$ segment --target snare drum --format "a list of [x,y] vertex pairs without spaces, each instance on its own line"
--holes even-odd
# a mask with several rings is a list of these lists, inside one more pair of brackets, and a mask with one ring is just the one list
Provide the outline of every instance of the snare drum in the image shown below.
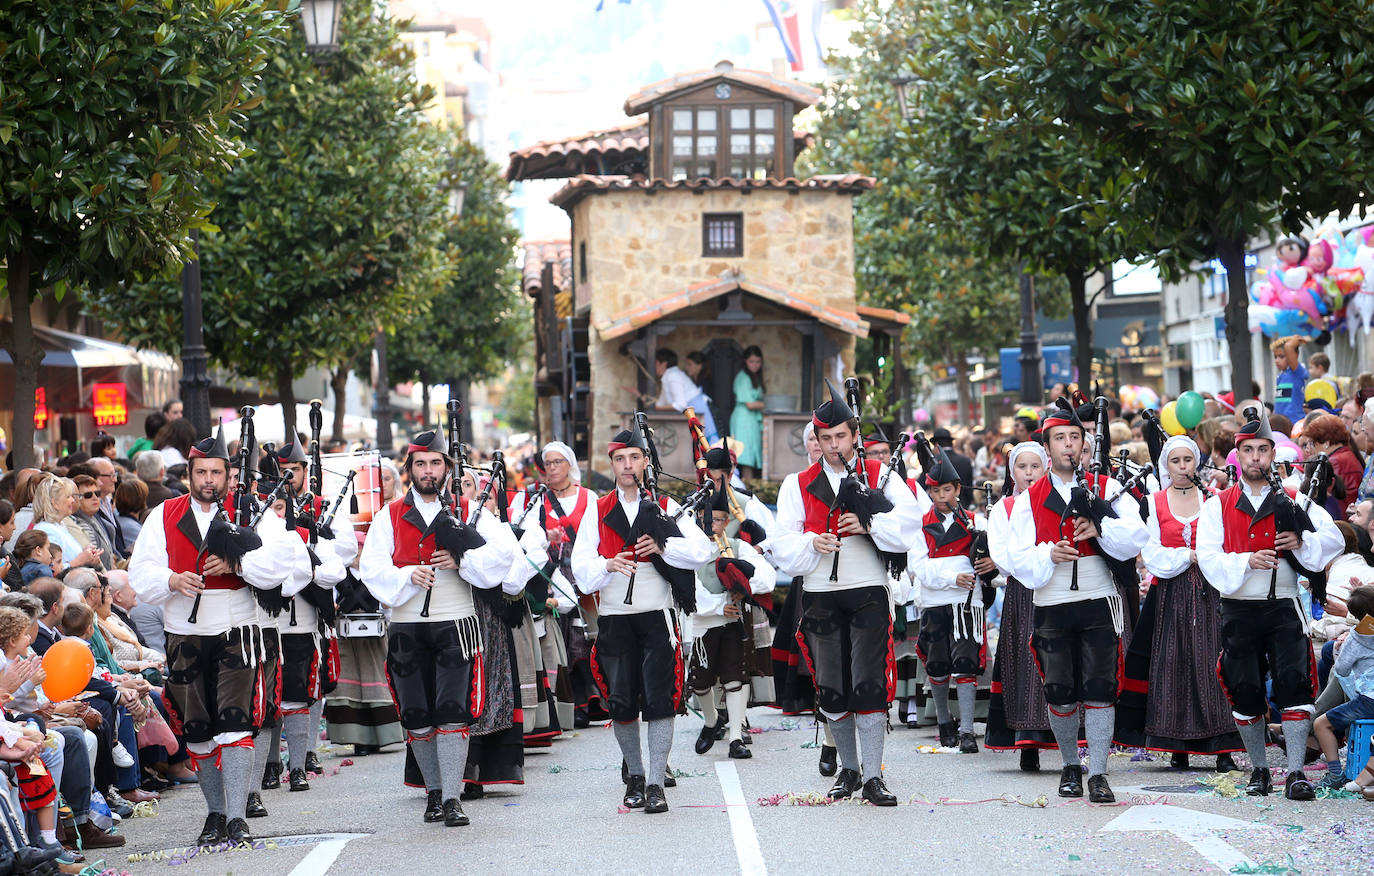
[[339,638],[381,637],[386,634],[387,622],[382,612],[376,613],[357,613],[340,615],[337,626]]

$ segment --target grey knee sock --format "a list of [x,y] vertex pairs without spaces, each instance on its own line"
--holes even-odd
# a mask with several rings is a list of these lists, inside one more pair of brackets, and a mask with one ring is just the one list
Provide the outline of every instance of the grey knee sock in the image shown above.
[[292,714],[283,717],[283,727],[287,741],[289,769],[293,771],[297,769],[304,769],[306,753],[309,749],[309,726],[310,716],[306,714]]
[[747,712],[750,690],[744,686],[738,689],[726,691],[726,698],[728,721],[728,737],[732,740],[742,739],[744,723],[747,717]]
[[1268,764],[1266,748],[1266,726],[1262,717],[1249,723],[1243,723],[1237,720],[1237,729],[1241,738],[1253,769],[1267,768]]
[[325,706],[325,699],[322,697],[309,708],[310,728],[310,736],[309,743],[312,750],[319,744],[322,723]]
[[964,733],[973,733],[974,729],[976,694],[976,683],[961,683],[956,685],[956,693],[959,709],[959,732]]
[[1290,774],[1303,775],[1303,770],[1308,738],[1312,728],[1312,721],[1310,714],[1305,718],[1299,721],[1286,718],[1282,721],[1287,758],[1287,769]]
[[1060,751],[1064,766],[1080,766],[1078,755],[1079,712],[1076,703],[1071,713],[1067,715],[1056,714],[1055,707],[1051,705],[1048,710],[1048,721]]
[[942,725],[949,723],[951,719],[949,704],[949,687],[948,682],[937,684],[932,682],[931,686],[936,712],[937,722]]
[[254,759],[254,751],[248,748],[225,746],[220,749],[220,757],[223,775],[226,816],[229,820],[245,818],[245,813],[248,794],[253,785],[252,774]]
[[269,760],[271,745],[270,739],[280,731],[278,727],[268,727],[260,730],[254,738],[254,774],[260,781]]
[[424,780],[427,792],[433,792],[441,789],[441,770],[436,741],[432,735],[429,739],[413,740],[410,744],[411,749]]
[[840,719],[828,721],[828,725],[834,737],[834,743],[839,761],[839,765],[843,768],[856,771],[860,768],[860,764],[855,724],[855,716],[851,713]]
[[835,747],[835,741],[831,725],[829,721],[823,721],[822,724],[824,744],[830,747]]
[[436,745],[439,771],[441,779],[443,800],[457,799],[462,790],[469,745],[469,739],[466,732],[450,732],[437,734]]
[[645,776],[640,740],[640,721],[636,720],[626,723],[612,722],[613,732],[627,766],[630,776]]
[[703,716],[704,726],[711,727],[717,723],[719,717],[713,690],[695,691],[697,700]]
[[647,721],[648,752],[649,756],[649,770],[646,783],[662,785],[665,779],[668,759],[672,745],[674,720],[672,717]]
[[1089,776],[1105,775],[1107,771],[1107,763],[1114,731],[1115,717],[1115,707],[1110,705],[1101,705],[1085,704],[1084,719],[1085,734],[1089,752]]
[[281,759],[280,747],[281,743],[282,721],[280,717],[277,722],[268,732],[268,760],[275,762],[280,763]]
[[882,775],[882,768],[887,715],[880,713],[857,714],[854,718],[857,728],[857,735],[862,754],[863,778],[866,781]]
[[197,773],[198,783],[206,802],[208,812],[222,814],[226,813],[223,776],[219,768],[214,765],[213,758],[209,758],[200,762]]

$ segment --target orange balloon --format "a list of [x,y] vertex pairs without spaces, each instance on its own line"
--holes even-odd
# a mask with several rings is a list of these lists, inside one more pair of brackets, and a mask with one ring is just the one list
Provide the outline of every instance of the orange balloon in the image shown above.
[[45,694],[50,701],[59,702],[70,699],[85,689],[95,668],[95,660],[87,644],[75,638],[65,638],[54,643],[44,655],[42,662],[46,677],[42,685]]

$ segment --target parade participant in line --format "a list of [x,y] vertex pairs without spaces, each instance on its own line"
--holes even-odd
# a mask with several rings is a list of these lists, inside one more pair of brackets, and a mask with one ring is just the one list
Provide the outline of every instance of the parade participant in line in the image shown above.
[[[1016,499],[1010,519],[1009,556],[1013,574],[1034,593],[1034,627],[1032,643],[1044,684],[1049,722],[1064,761],[1058,791],[1061,797],[1083,796],[1082,768],[1077,752],[1080,707],[1089,750],[1089,801],[1112,803],[1115,799],[1105,773],[1114,729],[1125,605],[1104,557],[1127,560],[1138,555],[1148,537],[1134,501],[1113,501],[1122,493],[1120,484],[1101,475],[1082,475],[1080,467],[1085,429],[1072,405],[1062,398],[1043,421],[1042,432],[1051,470]],[[1109,504],[1116,516],[1107,515],[1096,524],[1088,498]]]
[[1032,773],[1040,769],[1039,749],[1057,746],[1048,722],[1044,688],[1030,644],[1034,617],[1033,591],[1025,587],[1012,573],[1009,550],[1011,513],[1016,498],[1044,475],[1048,468],[1048,457],[1043,446],[1035,441],[1026,441],[1013,446],[1007,455],[1006,472],[1001,499],[991,510],[987,524],[992,558],[1006,578],[997,650],[994,662],[985,747],[994,750],[1020,750],[1020,770]]
[[[858,418],[831,387],[831,397],[812,412],[823,459],[788,481],[779,493],[777,526],[773,538],[773,557],[784,572],[803,577],[800,633],[803,655],[810,665],[817,691],[818,708],[831,725],[841,768],[829,795],[833,799],[847,798],[859,791],[872,805],[891,806],[898,802],[882,780],[882,757],[888,705],[894,693],[889,577],[894,556],[904,560],[908,548],[920,538],[920,513],[913,493],[898,479],[890,479],[882,493],[892,510],[871,514],[867,526],[855,510],[840,511],[838,496],[876,490],[883,468],[882,461],[857,458]],[[853,484],[843,483],[854,476],[863,479]]]
[[[453,460],[442,432],[427,430],[409,443],[404,468],[411,489],[373,518],[360,558],[360,574],[369,591],[391,611],[387,671],[404,729],[428,790],[423,820],[457,827],[470,823],[459,802],[468,746],[467,728],[482,711],[481,658],[483,645],[476,619],[474,588],[493,589],[506,577],[518,546],[509,528],[490,514],[481,514],[473,527],[467,502],[448,499]],[[438,545],[441,534],[446,544],[467,546],[460,556]]]
[[250,588],[279,589],[303,563],[305,547],[270,516],[256,530],[262,545],[245,553],[237,566],[204,552],[203,544],[217,516],[225,513],[229,460],[221,426],[217,435],[194,444],[189,453],[190,494],[169,500],[145,519],[129,563],[130,581],[142,603],[162,606],[166,631],[168,674],[164,700],[190,751],[209,812],[198,844],[251,841],[244,813],[253,777],[253,736],[265,725],[276,680],[270,669],[280,655],[268,652],[261,628],[266,620]]
[[555,680],[555,695],[561,706],[560,719],[565,727],[586,728],[592,720],[603,720],[608,717],[591,671],[590,660],[592,632],[588,625],[596,621],[596,597],[578,590],[571,562],[574,541],[580,521],[596,500],[596,493],[581,485],[581,472],[573,450],[564,442],[554,441],[546,444],[542,452],[546,490],[538,512],[539,525],[545,530],[549,560],[553,606],[561,615],[559,621],[568,652],[568,666]]
[[[921,591],[921,612],[917,648],[929,679],[936,708],[940,746],[958,746],[962,754],[979,752],[973,728],[977,679],[986,665],[986,625],[980,576],[994,574],[997,568],[990,557],[981,557],[975,565],[970,557],[974,533],[967,530],[956,513],[963,482],[943,449],[939,451],[935,466],[923,476],[934,506],[921,519],[927,558],[916,565]],[[959,717],[957,724],[952,720],[949,707],[949,685],[952,679],[956,683]],[[974,521],[974,529],[982,529],[981,521]]]
[[774,516],[767,506],[751,491],[744,487],[734,483],[735,464],[731,453],[727,448],[717,447],[709,450],[704,457],[707,469],[707,475],[716,485],[718,491],[723,491],[727,484],[748,522],[744,524],[732,519],[730,529],[740,531],[740,537],[745,538],[767,556],[764,547],[768,533],[774,525]]
[[750,694],[748,686],[752,670],[745,656],[753,650],[753,629],[743,623],[748,601],[752,596],[771,592],[774,586],[774,569],[747,540],[728,534],[733,512],[727,491],[715,492],[710,510],[714,555],[696,571],[696,611],[692,616],[692,645],[688,682],[701,707],[705,723],[694,748],[699,755],[708,752],[716,740],[718,719],[714,687],[720,684],[725,694],[730,758],[741,759],[753,757],[742,736]]
[[[597,501],[595,512],[583,515],[573,548],[572,567],[579,588],[586,593],[599,593],[599,634],[591,655],[592,667],[611,714],[615,737],[628,770],[623,804],[628,808],[643,808],[648,814],[668,811],[663,785],[672,743],[674,717],[681,703],[683,680],[682,647],[673,605],[688,611],[695,593],[695,570],[713,556],[713,545],[687,514],[675,520],[680,536],[664,537],[662,545],[647,533],[650,521],[639,517],[656,513],[640,489],[649,459],[646,438],[638,428],[619,432],[607,445],[617,487]],[[646,773],[640,741],[640,719],[647,724],[649,760]],[[657,500],[658,511],[671,517],[679,507],[664,495]]]
[[[1145,656],[1145,661],[1130,660],[1128,666],[1149,662],[1144,713],[1120,712],[1118,740],[1124,732],[1143,733],[1144,748],[1171,753],[1171,767],[1187,769],[1190,754],[1215,756],[1217,773],[1237,768],[1230,754],[1243,749],[1216,673],[1222,638],[1219,593],[1207,583],[1196,561],[1198,517],[1205,499],[1194,477],[1201,453],[1192,438],[1180,435],[1165,440],[1160,456],[1168,487],[1152,495],[1147,527],[1150,538],[1142,553],[1146,570],[1156,579],[1144,603],[1129,654]],[[1127,677],[1127,688],[1140,680]]]
[[1273,788],[1265,747],[1266,668],[1272,679],[1271,701],[1281,710],[1288,762],[1285,796],[1294,800],[1313,800],[1315,791],[1303,775],[1303,761],[1312,722],[1316,692],[1316,665],[1300,599],[1295,563],[1306,570],[1321,570],[1343,550],[1343,537],[1326,510],[1302,497],[1287,497],[1305,512],[1316,531],[1277,533],[1275,508],[1284,500],[1274,495],[1269,478],[1274,462],[1275,445],[1267,417],[1251,409],[1235,438],[1240,481],[1204,502],[1199,523],[1196,552],[1199,568],[1210,585],[1221,593],[1222,651],[1218,672],[1253,771],[1245,791],[1252,796],[1267,796]]

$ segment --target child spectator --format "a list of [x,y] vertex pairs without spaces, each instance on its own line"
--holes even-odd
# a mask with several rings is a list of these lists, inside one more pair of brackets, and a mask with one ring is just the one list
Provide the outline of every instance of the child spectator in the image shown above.
[[1293,423],[1304,417],[1305,390],[1309,372],[1302,364],[1299,357],[1299,349],[1304,339],[1298,336],[1289,336],[1273,340],[1271,344],[1277,374],[1274,398],[1274,412],[1284,415]]
[[1351,698],[1345,703],[1330,710],[1315,720],[1313,730],[1327,764],[1327,774],[1318,787],[1340,789],[1346,786],[1338,748],[1337,734],[1342,734],[1357,721],[1374,719],[1374,632],[1360,632],[1368,627],[1370,616],[1374,614],[1374,586],[1364,585],[1352,591],[1346,605],[1350,616],[1362,619],[1360,626],[1348,633],[1343,643],[1338,643],[1334,672]]
[[14,561],[19,565],[22,582],[26,587],[32,580],[41,577],[54,577],[52,546],[45,532],[34,529],[21,534],[15,545],[14,552]]
[[1327,376],[1330,369],[1330,358],[1324,353],[1318,352],[1313,354],[1309,357],[1307,367],[1309,379],[1322,379],[1331,380]]

